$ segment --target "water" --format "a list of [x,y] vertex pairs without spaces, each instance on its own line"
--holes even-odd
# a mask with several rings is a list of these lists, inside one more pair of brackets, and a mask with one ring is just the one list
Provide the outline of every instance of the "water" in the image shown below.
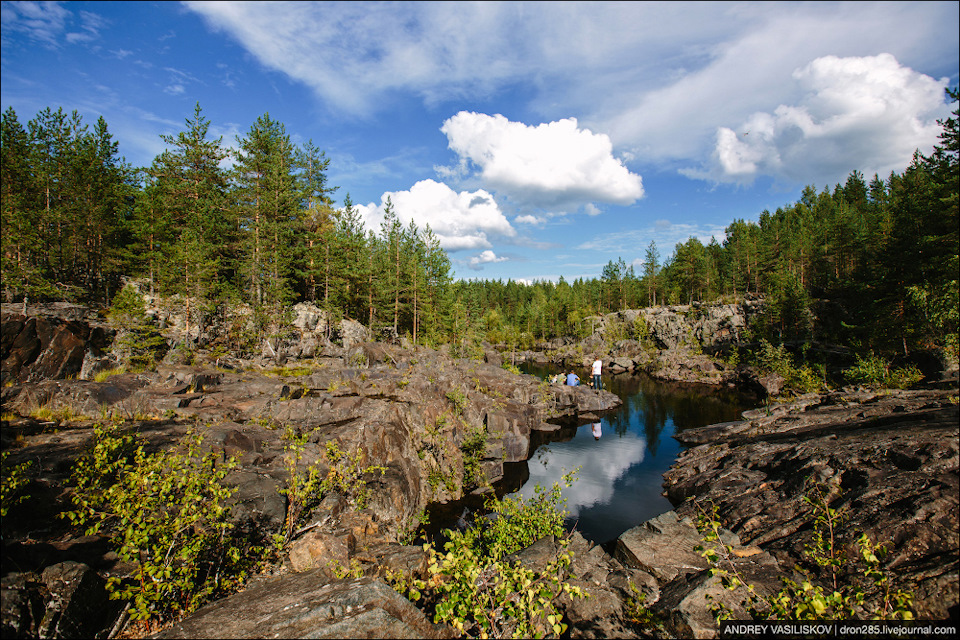
[[[599,423],[567,428],[544,436],[553,441],[541,442],[525,465],[527,476],[518,492],[532,497],[536,483],[548,489],[566,473],[580,466],[574,486],[563,490],[569,515],[566,524],[579,530],[584,537],[597,544],[609,543],[627,530],[673,508],[662,494],[663,475],[674,462],[682,447],[671,435],[686,429],[740,419],[741,412],[756,405],[752,401],[735,392],[706,386],[656,381],[645,375],[623,374],[603,377],[605,388],[617,394],[624,401],[621,407],[602,418]],[[554,368],[525,365],[523,371],[544,378],[557,372]],[[599,440],[593,434],[599,428]]]

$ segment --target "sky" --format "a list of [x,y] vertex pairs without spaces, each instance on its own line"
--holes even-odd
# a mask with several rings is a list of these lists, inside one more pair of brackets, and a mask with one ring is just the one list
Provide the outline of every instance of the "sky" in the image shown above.
[[450,256],[456,277],[527,281],[600,277],[606,263],[620,259],[640,270],[651,241],[664,260],[687,238],[723,242],[725,228],[736,219],[750,220],[797,201],[804,186],[831,188],[857,169],[869,179],[905,169],[915,150],[929,154],[950,111],[943,89],[958,86],[960,64],[960,2],[613,2],[609,3],[499,2],[214,2],[2,2],[0,105],[25,124],[45,107],[77,110],[90,127],[103,115],[127,162],[146,167],[166,148],[160,136],[182,131],[197,102],[223,145],[234,149],[259,116],[269,113],[299,145],[312,140],[330,159],[328,178],[338,207],[348,193],[371,229],[378,230],[388,196],[402,222],[431,227]]

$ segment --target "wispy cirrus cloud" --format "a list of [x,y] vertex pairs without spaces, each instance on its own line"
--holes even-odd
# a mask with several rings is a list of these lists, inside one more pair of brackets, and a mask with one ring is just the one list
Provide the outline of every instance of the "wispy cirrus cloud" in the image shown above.
[[[560,5],[485,2],[356,4],[350,3],[264,3],[190,2],[185,4],[232,37],[265,65],[311,87],[326,106],[353,115],[368,116],[392,103],[388,96],[418,97],[428,106],[498,96],[517,86],[525,86],[527,114],[543,114],[542,122],[555,123],[574,117],[581,128],[607,136],[626,167],[668,166],[686,169],[688,177],[707,179],[704,165],[716,148],[718,128],[744,123],[754,113],[771,113],[780,105],[799,105],[803,92],[792,72],[827,56],[846,58],[892,54],[904,67],[915,68],[954,56],[960,42],[957,35],[958,8],[955,2],[895,3],[888,2],[788,3],[703,3],[691,11],[688,3],[572,3]],[[889,154],[883,143],[865,137],[850,140],[864,152],[866,165],[881,166]],[[790,155],[782,156],[779,176],[801,179],[809,165]],[[903,145],[925,146],[929,139],[922,127],[903,135]],[[852,119],[869,128],[869,113],[850,113]]]
[[26,35],[29,39],[50,48],[55,48],[65,44],[78,44],[92,42],[100,38],[100,31],[109,23],[97,13],[82,10],[75,13],[71,11],[60,2],[3,2],[0,8],[0,20],[4,34],[14,33]]

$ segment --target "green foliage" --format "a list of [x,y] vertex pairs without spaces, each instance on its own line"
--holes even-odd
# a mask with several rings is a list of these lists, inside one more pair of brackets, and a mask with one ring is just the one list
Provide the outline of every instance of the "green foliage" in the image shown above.
[[[386,467],[375,465],[364,466],[364,452],[360,446],[353,454],[344,452],[336,440],[328,440],[321,454],[323,458],[305,466],[301,465],[311,433],[298,434],[288,426],[284,434],[286,454],[283,462],[287,473],[286,486],[278,491],[287,497],[287,510],[283,532],[274,535],[274,548],[279,551],[294,538],[298,528],[305,524],[310,514],[328,493],[337,492],[359,509],[365,508],[370,496],[366,483],[366,475],[373,473],[385,473]],[[322,466],[326,466],[325,474]]]
[[[428,545],[423,545],[428,554],[428,578],[424,580],[393,574],[389,576],[397,590],[433,614],[434,622],[451,624],[460,634],[470,637],[512,638],[560,636],[568,629],[553,601],[565,592],[572,597],[584,597],[583,591],[567,582],[572,555],[567,551],[563,528],[564,513],[561,508],[560,488],[556,483],[551,491],[544,491],[538,486],[534,500],[527,502],[521,498],[501,500],[494,498],[487,505],[500,516],[488,529],[469,529],[465,532],[445,530],[448,540],[442,552]],[[536,572],[507,557],[546,535],[552,535],[559,539],[558,553],[542,571]],[[573,474],[564,477],[569,487]]]
[[151,453],[130,434],[121,434],[118,422],[108,427],[96,425],[91,449],[76,462],[72,477],[74,510],[64,514],[73,524],[86,528],[86,533],[106,535],[116,547],[121,560],[135,563],[132,579],[110,578],[107,584],[112,598],[130,601],[132,618],[142,620],[160,618],[192,611],[209,599],[236,589],[243,583],[254,557],[248,545],[237,537],[229,520],[228,501],[233,492],[222,484],[224,477],[238,465],[233,458],[221,463],[218,451],[201,452],[202,435],[188,432],[175,450]]
[[625,614],[628,620],[643,629],[662,628],[663,622],[658,614],[651,610],[646,605],[646,594],[640,591],[632,581],[628,583],[632,595],[628,598],[625,604]]
[[[866,591],[855,579],[846,580],[844,571],[849,560],[844,554],[838,536],[847,518],[843,510],[829,507],[830,488],[815,483],[803,500],[811,507],[814,521],[814,539],[806,548],[805,561],[820,568],[820,580],[808,569],[796,565],[797,581],[790,576],[781,576],[782,590],[766,596],[758,595],[755,587],[742,576],[733,562],[733,548],[721,540],[717,506],[712,504],[709,512],[698,503],[698,529],[705,543],[696,548],[711,565],[710,574],[718,577],[727,590],[746,589],[745,606],[752,619],[809,620],[828,620],[857,618],[880,619],[913,619],[912,594],[892,587],[888,573],[880,564],[887,550],[862,533],[857,537],[859,573],[869,581]],[[732,611],[721,603],[713,603],[712,608],[718,620],[731,619]]]
[[889,362],[871,352],[867,357],[857,356],[854,365],[842,372],[844,377],[850,384],[858,384],[878,388],[907,388],[923,379],[921,372],[914,365],[898,368],[892,368]]
[[31,459],[16,465],[10,466],[7,461],[10,451],[3,451],[0,460],[0,469],[2,469],[2,484],[0,484],[0,516],[6,517],[10,508],[27,500],[29,496],[21,492],[30,480],[26,472],[32,464]]
[[751,356],[752,363],[763,372],[776,373],[784,379],[784,392],[807,393],[819,390],[823,383],[823,377],[808,364],[796,365],[792,356],[783,344],[775,346],[766,340],[761,338],[759,351]]
[[455,388],[445,394],[447,398],[454,404],[454,410],[456,415],[463,415],[463,413],[467,403],[467,395],[465,391],[459,388]]
[[[487,505],[488,510],[497,516],[490,525],[482,529],[468,531],[469,536],[476,540],[472,544],[483,549],[487,555],[497,558],[520,550],[547,536],[561,537],[564,532],[563,523],[567,513],[563,507],[565,501],[562,497],[562,487],[556,482],[548,491],[539,485],[534,487],[534,494],[529,500],[520,495],[490,500]],[[563,476],[564,486],[571,487],[580,468]]]
[[459,447],[463,455],[464,477],[464,485],[477,485],[485,480],[481,462],[486,452],[488,434],[484,424],[469,430],[468,434]]
[[114,298],[109,314],[110,319],[121,330],[115,344],[119,348],[123,362],[132,368],[143,369],[151,367],[165,355],[167,348],[166,341],[147,316],[143,298],[132,285],[127,285],[120,290]]
[[366,475],[378,473],[382,476],[386,471],[386,467],[378,465],[372,465],[364,466],[365,455],[362,448],[358,446],[353,455],[342,451],[336,440],[326,442],[324,456],[329,465],[327,474],[320,486],[321,493],[336,491],[353,503],[360,510],[366,508],[369,497]]
[[501,368],[517,375],[519,375],[522,373],[518,366],[505,362],[501,366]]

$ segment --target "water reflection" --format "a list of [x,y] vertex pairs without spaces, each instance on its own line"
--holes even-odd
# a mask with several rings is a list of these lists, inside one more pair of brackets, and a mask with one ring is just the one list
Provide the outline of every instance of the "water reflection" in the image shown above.
[[[579,466],[580,470],[575,485],[564,490],[569,515],[567,524],[576,527],[588,539],[600,544],[612,540],[628,529],[671,509],[672,505],[662,496],[662,475],[675,460],[682,447],[670,435],[680,430],[738,419],[741,412],[753,404],[736,393],[719,391],[705,386],[658,382],[642,374],[604,377],[605,388],[618,394],[623,401],[622,406],[602,419],[599,424],[586,424],[551,434],[551,442],[539,445],[528,463],[529,477],[519,491],[523,496],[533,496],[535,484],[547,487],[562,480],[562,476]],[[556,372],[548,367],[527,366],[526,372],[546,378]]]

